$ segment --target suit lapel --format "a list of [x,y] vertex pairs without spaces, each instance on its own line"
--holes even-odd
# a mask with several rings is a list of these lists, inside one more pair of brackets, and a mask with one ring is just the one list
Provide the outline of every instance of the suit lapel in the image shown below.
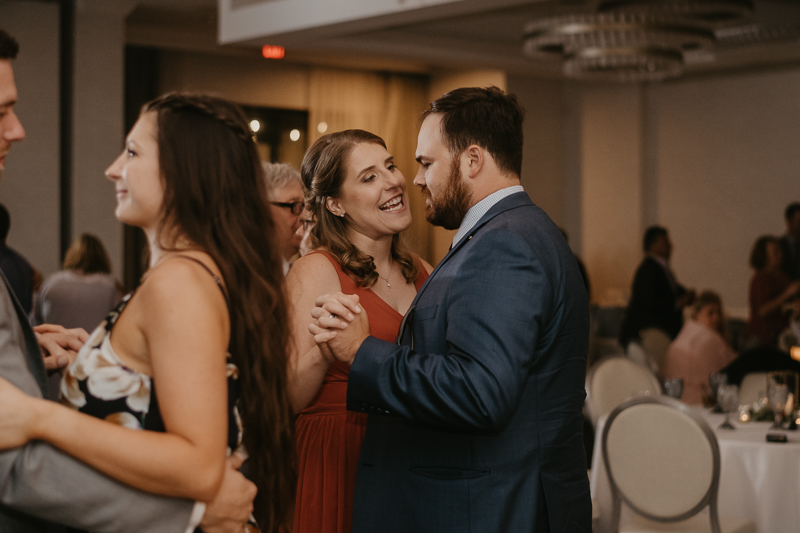
[[449,251],[433,270],[417,293],[410,307],[414,308],[419,299],[438,272],[449,259],[454,255],[483,227],[496,216],[506,211],[525,205],[533,205],[526,192],[519,192],[502,199],[493,206],[475,225],[470,232],[466,235],[454,246]]
[[25,348],[28,366],[42,392],[43,396],[47,396],[47,379],[46,372],[38,343],[26,315],[4,275],[0,272],[8,297],[12,304],[16,313],[17,318],[25,340]]

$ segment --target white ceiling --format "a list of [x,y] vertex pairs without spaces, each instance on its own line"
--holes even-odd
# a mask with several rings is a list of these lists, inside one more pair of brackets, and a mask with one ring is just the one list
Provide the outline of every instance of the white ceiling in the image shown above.
[[[561,78],[560,64],[550,61],[533,61],[522,55],[523,25],[532,18],[576,10],[593,9],[597,0],[552,0],[459,2],[464,8],[426,11],[426,20],[413,20],[400,16],[373,17],[330,28],[317,27],[282,33],[265,34],[223,46],[217,44],[217,8],[215,0],[141,0],[128,21],[128,41],[133,44],[237,54],[257,55],[262,44],[277,44],[286,46],[286,61],[369,68],[430,72],[445,68],[491,68],[534,77]],[[756,0],[753,19],[733,25],[719,23],[715,28],[718,41],[713,51],[686,54],[687,76],[722,71],[765,68],[788,64],[800,64],[800,0]],[[327,4],[334,0],[318,0]]]

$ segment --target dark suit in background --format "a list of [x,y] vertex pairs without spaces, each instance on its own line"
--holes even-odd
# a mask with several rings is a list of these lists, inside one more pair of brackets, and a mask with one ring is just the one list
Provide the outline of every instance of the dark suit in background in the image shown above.
[[354,533],[468,532],[590,532],[591,506],[582,437],[584,389],[589,327],[588,301],[574,256],[557,227],[524,193],[516,193],[495,204],[439,264],[415,298],[397,345],[368,337],[358,350],[349,374],[348,409],[370,413],[359,465],[354,508]]
[[788,235],[784,235],[780,240],[779,243],[781,247],[783,256],[783,270],[791,280],[796,280],[800,279],[800,241],[791,239]]
[[683,325],[682,310],[676,306],[677,299],[686,292],[686,289],[677,283],[674,278],[660,262],[650,256],[646,256],[636,271],[629,303],[627,307],[621,328],[619,340],[622,347],[626,346],[631,340],[638,339],[640,330],[645,328],[654,327],[663,331],[674,340]]

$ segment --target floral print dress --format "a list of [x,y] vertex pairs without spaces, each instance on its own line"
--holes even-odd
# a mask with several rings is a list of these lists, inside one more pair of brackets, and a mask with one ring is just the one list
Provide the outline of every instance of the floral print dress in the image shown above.
[[[156,386],[151,377],[126,366],[115,353],[110,342],[111,332],[117,320],[134,293],[129,293],[94,331],[64,375],[61,386],[61,401],[68,406],[95,417],[130,428],[164,432],[165,428],[158,407]],[[229,454],[241,445],[241,425],[236,406],[239,391],[237,367],[231,362],[229,352],[227,369],[228,387],[228,412],[229,416],[228,435]]]

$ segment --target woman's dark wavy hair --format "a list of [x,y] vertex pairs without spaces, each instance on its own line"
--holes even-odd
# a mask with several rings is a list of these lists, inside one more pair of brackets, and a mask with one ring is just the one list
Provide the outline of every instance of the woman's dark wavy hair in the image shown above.
[[210,255],[221,271],[229,299],[231,323],[231,357],[240,370],[241,397],[238,406],[243,424],[243,442],[249,454],[250,470],[258,489],[254,514],[263,532],[277,532],[281,526],[290,528],[296,485],[294,422],[287,385],[289,331],[286,304],[283,289],[283,275],[273,223],[266,201],[266,190],[256,145],[244,114],[238,106],[221,98],[195,94],[166,94],[146,104],[142,112],[156,112],[159,162],[164,184],[163,214],[159,237],[163,239],[165,227],[174,227],[193,244]]
[[76,270],[84,274],[101,273],[111,273],[111,263],[106,250],[101,241],[98,237],[92,234],[84,233],[70,245],[66,253],[63,264],[63,268],[67,270]]
[[[371,287],[378,279],[373,257],[364,253],[351,243],[347,235],[347,218],[336,216],[327,209],[326,202],[328,197],[336,198],[340,196],[347,172],[347,166],[352,149],[358,144],[366,143],[377,144],[386,148],[386,144],[381,137],[363,130],[352,129],[333,133],[322,136],[309,148],[304,157],[301,168],[302,179],[307,191],[306,207],[311,213],[315,221],[311,234],[312,247],[326,249],[335,257],[343,271],[349,275],[360,287]],[[403,275],[407,281],[412,281],[417,277],[418,269],[412,256],[402,243],[399,234],[395,234],[392,241],[391,254],[393,259],[400,264]]]
[[769,243],[781,244],[777,237],[770,235],[763,235],[756,240],[751,251],[749,260],[750,266],[756,270],[761,270],[767,266],[767,247]]

